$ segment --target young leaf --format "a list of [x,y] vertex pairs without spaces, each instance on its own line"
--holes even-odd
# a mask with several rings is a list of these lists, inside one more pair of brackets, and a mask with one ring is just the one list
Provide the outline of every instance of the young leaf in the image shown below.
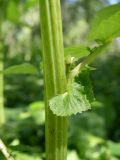
[[38,70],[32,65],[28,63],[23,63],[25,64],[16,65],[9,67],[2,72],[5,74],[38,74]]
[[65,55],[65,56],[69,56],[69,55],[76,58],[79,58],[87,56],[90,54],[90,48],[89,47],[81,46],[79,47],[74,47],[66,48],[64,49]]
[[84,87],[83,86],[79,84],[74,82],[75,83],[73,83],[69,86],[68,91],[63,94],[57,96],[52,98],[49,102],[50,109],[54,112],[53,113],[57,115],[58,116],[69,116],[73,114],[82,113],[84,111],[88,111],[86,110],[91,109],[91,106],[84,91]]
[[120,2],[119,4],[107,7],[99,11],[94,19],[93,18],[91,33],[90,31],[89,38],[94,40],[98,39],[102,41],[107,41],[120,36],[120,25],[119,21],[120,13]]

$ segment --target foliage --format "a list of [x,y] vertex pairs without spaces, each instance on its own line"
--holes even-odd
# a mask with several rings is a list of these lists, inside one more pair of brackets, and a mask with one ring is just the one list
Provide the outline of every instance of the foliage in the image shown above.
[[91,39],[94,39],[103,41],[107,41],[120,36],[120,27],[119,23],[120,11],[119,12],[120,8],[120,4],[115,4],[117,5],[110,6],[106,8],[105,8],[98,12],[98,13],[93,21],[93,24],[92,29],[89,36],[90,36]]
[[58,116],[70,116],[72,114],[81,113],[86,110],[91,109],[90,104],[88,100],[86,95],[85,94],[84,86],[83,86],[80,84],[76,83],[72,83],[72,84],[69,85],[71,86],[68,86],[67,92],[63,93],[65,94],[59,95],[55,97],[49,102],[50,108],[53,112],[55,114]]
[[3,71],[3,74],[38,74],[38,72],[36,68],[32,65],[28,63],[24,63],[24,64],[17,65],[9,67]]
[[[94,98],[89,75],[89,68],[87,65],[82,71],[75,79],[75,81],[83,86],[85,93],[81,96],[86,96],[90,103],[96,99],[92,104],[92,110],[81,114],[73,115],[70,118],[68,148],[68,160],[92,160],[120,160],[119,152],[120,132],[119,125],[120,121],[119,117],[120,111],[119,107],[120,103],[119,98],[120,97],[119,90],[120,79],[119,74],[120,63],[119,56],[119,52],[116,46],[113,53],[109,49],[107,56],[103,55],[94,62],[94,66],[97,68],[95,72],[91,71],[95,95],[95,99]],[[39,75],[5,75],[5,96],[6,114],[7,120],[6,125],[0,128],[0,136],[11,151],[14,156],[19,160],[23,159],[24,160],[29,159],[44,160],[45,158],[44,130],[45,126],[45,113],[43,103],[38,101],[43,99],[43,73],[42,66]],[[88,45],[76,45],[79,47],[69,47],[68,45],[75,46],[74,43],[78,44],[88,40],[85,39],[89,25],[85,21],[85,19],[80,19],[80,16],[85,17],[87,21],[91,19],[91,15],[96,9],[101,7],[106,2],[91,0],[88,5],[89,11],[86,9],[86,5],[84,2],[82,10],[80,5],[84,1],[80,0],[73,3],[62,1],[63,14],[63,18],[64,40],[65,46],[67,45],[67,49],[65,49],[66,55],[74,58],[70,67],[72,69],[86,58],[95,49],[94,46],[98,47],[106,41],[120,34],[112,34],[114,29],[117,30],[119,29],[119,6],[118,4],[99,11],[93,23],[93,28],[90,36],[92,40],[97,40],[97,43],[90,45],[87,47],[82,47]],[[41,42],[39,39],[39,25],[37,17],[38,13],[38,7],[36,4],[37,0],[16,1],[18,0],[11,1],[7,1],[4,17],[3,29],[4,33],[4,50],[5,68],[13,67],[16,64],[31,64],[39,70],[40,66],[42,65],[41,50]],[[119,44],[119,40],[113,43],[115,44]],[[114,24],[114,28],[112,26],[111,19]],[[106,34],[102,33],[106,30]],[[78,39],[75,35],[79,37]]]
[[88,56],[90,53],[90,48],[89,47],[81,46],[79,47],[74,47],[66,48],[64,49],[65,55],[66,56],[72,56],[76,58],[85,57],[83,56]]
[[[83,97],[83,93],[82,89],[80,89],[80,85],[78,85],[79,87],[75,87],[78,86],[71,83],[69,86],[69,80],[77,76],[81,70],[81,68],[85,69],[85,66],[92,62],[96,57],[112,39],[113,38],[115,38],[119,36],[120,29],[119,22],[119,10],[120,6],[119,4],[108,7],[107,7],[100,11],[95,20],[94,18],[94,23],[90,32],[90,35],[92,39],[97,40],[99,46],[92,49],[90,50],[89,48],[90,53],[87,58],[80,63],[76,68],[75,66],[71,72],[70,70],[70,77],[68,74],[68,85],[67,92],[61,95],[59,95],[51,99],[49,104],[50,106],[50,108],[53,112],[55,114],[58,116],[65,116],[73,114],[80,113],[89,109],[90,109],[90,106],[85,97]],[[86,49],[81,47],[81,52],[85,53],[86,55]],[[73,51],[79,52],[79,50],[80,49],[76,48],[76,51],[74,47]],[[71,50],[71,58],[72,56],[72,49],[66,49],[70,52]],[[89,93],[89,88],[87,87],[88,89],[86,93],[84,92],[85,94]],[[76,92],[79,91],[79,94]],[[107,19],[106,21],[106,17],[107,15]],[[80,106],[81,108],[81,109],[79,108]],[[109,25],[109,30],[108,28]],[[74,89],[69,89],[72,88]],[[81,91],[81,95],[80,93]]]

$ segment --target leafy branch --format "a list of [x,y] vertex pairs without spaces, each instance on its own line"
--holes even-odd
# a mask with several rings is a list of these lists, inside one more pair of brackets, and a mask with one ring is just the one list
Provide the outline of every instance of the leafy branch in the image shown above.
[[[103,50],[107,45],[107,42],[106,44],[102,44],[97,47],[96,47],[92,49],[90,54],[81,62],[71,70],[68,73],[67,78],[68,76],[67,87],[67,91],[64,93],[56,96],[52,98],[49,102],[50,108],[53,112],[55,114],[58,116],[69,116],[73,114],[82,113],[83,111],[87,111],[87,110],[91,109],[90,98],[91,98],[89,94],[88,96],[89,92],[92,93],[91,90],[91,84],[85,84],[88,86],[83,86],[85,85],[81,82],[75,82],[75,78],[80,74],[81,75],[84,68],[85,70],[86,66],[86,65],[90,64]],[[74,63],[72,56],[71,58],[71,66],[73,62]],[[86,77],[85,81],[90,81],[86,79],[90,77]],[[86,75],[85,73],[84,77]],[[86,89],[87,87],[87,91]],[[78,60],[79,62],[79,59]]]
[[[75,81],[76,77],[80,76],[86,69],[86,66],[90,64],[106,47],[113,39],[114,38],[116,38],[120,36],[120,25],[119,21],[120,13],[120,3],[118,3],[118,4],[107,7],[98,12],[98,13],[93,20],[91,30],[89,34],[89,38],[92,40],[96,40],[98,44],[98,46],[92,49],[88,47],[72,47],[65,49],[66,61],[66,65],[67,83],[67,91],[64,93],[56,96],[52,98],[49,102],[50,109],[58,116],[67,116],[85,111],[86,111],[91,108],[89,97],[88,93],[91,89],[90,85],[89,87],[83,84],[80,81],[76,83]],[[87,88],[87,91],[84,89]],[[81,62],[81,58],[83,59]]]

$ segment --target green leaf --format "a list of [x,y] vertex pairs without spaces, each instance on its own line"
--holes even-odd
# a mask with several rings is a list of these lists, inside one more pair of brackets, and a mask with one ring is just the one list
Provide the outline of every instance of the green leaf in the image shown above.
[[49,102],[50,109],[54,112],[53,113],[57,115],[58,116],[69,116],[73,114],[82,113],[84,111],[88,111],[86,110],[91,109],[91,106],[84,91],[84,87],[83,86],[79,84],[74,82],[75,83],[73,83],[69,86],[68,91],[63,94],[53,97]]
[[101,21],[106,19],[110,17],[114,14],[120,10],[120,3],[114,5],[110,5],[110,6],[104,8],[97,12],[96,19],[97,21],[101,22]]
[[38,74],[38,70],[36,69],[37,68],[32,65],[28,63],[23,63],[25,64],[16,65],[9,67],[2,72],[5,74]]
[[92,25],[92,26],[89,36],[90,39],[94,40],[98,39],[102,41],[107,41],[120,36],[120,25],[119,21],[120,17],[120,3],[115,5],[109,6],[99,11],[93,20]]
[[64,49],[65,55],[66,56],[71,56],[77,58],[79,58],[87,56],[90,54],[90,48],[88,47],[82,46],[78,46],[80,47],[74,47],[66,48]]

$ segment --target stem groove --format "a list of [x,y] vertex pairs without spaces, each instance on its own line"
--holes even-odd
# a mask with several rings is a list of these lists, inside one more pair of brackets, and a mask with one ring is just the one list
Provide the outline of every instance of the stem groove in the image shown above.
[[43,52],[44,76],[45,88],[45,100],[46,120],[46,125],[45,129],[46,139],[46,154],[47,160],[66,160],[67,152],[67,118],[65,117],[58,117],[52,113],[50,109],[48,104],[50,99],[56,95],[62,93],[64,93],[66,89],[66,77],[65,72],[64,53],[63,44],[62,29],[62,25],[60,7],[60,0],[40,0],[40,14],[41,32],[42,34]]

